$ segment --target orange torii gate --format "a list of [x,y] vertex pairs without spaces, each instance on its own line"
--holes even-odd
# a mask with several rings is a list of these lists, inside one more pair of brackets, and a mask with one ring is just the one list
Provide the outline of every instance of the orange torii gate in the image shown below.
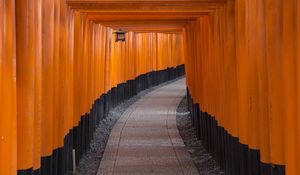
[[[185,64],[190,101],[196,128],[199,128],[199,137],[207,142],[208,148],[217,158],[227,174],[281,174],[296,175],[299,171],[296,163],[300,161],[300,132],[299,95],[300,71],[299,67],[300,35],[300,4],[295,0],[169,0],[153,1],[119,0],[4,0],[0,5],[0,147],[0,174],[32,173],[40,171],[44,174],[64,172],[55,169],[60,162],[66,162],[68,149],[89,141],[72,140],[74,130],[78,130],[95,108],[102,105],[98,100],[103,95],[113,91],[123,84],[142,81],[151,72],[170,72],[170,68]],[[128,31],[125,43],[114,43],[113,30],[120,27]],[[218,137],[211,139],[217,131]]]

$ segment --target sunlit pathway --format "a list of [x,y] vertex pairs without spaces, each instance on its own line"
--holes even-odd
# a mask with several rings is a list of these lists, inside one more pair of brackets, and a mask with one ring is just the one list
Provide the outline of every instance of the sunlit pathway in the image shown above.
[[111,134],[100,166],[97,175],[120,174],[140,174],[180,175],[184,174],[186,175],[199,174],[190,157],[179,134],[176,124],[176,110],[179,103],[186,92],[185,78],[175,82],[158,89],[150,93],[130,107],[121,117],[114,127]]

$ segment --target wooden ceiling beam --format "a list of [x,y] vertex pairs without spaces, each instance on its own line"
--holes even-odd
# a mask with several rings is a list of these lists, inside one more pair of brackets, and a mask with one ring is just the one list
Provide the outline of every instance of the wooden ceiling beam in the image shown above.
[[87,17],[91,20],[101,22],[110,21],[114,21],[114,20],[118,21],[123,20],[144,20],[142,21],[151,20],[192,20],[196,19],[201,16],[210,14],[208,12],[194,13],[186,13],[188,12],[182,13],[163,13],[155,12],[157,13],[151,12],[152,13],[141,12],[137,13],[119,12],[115,13],[109,12],[85,12]]
[[67,0],[68,5],[73,9],[76,9],[87,12],[91,12],[95,11],[102,12],[156,12],[205,12],[213,10],[217,7],[224,4],[227,0],[178,0],[174,1],[166,0],[162,0],[158,1],[150,0],[139,1],[135,0],[132,1],[124,0],[72,0]]
[[159,1],[151,0],[77,0],[67,0],[68,5],[85,16],[89,21],[93,21],[96,25],[98,23],[115,29],[120,28],[131,31],[143,33],[141,32],[181,32],[188,22],[213,12],[221,6],[224,6],[226,0],[157,0]]

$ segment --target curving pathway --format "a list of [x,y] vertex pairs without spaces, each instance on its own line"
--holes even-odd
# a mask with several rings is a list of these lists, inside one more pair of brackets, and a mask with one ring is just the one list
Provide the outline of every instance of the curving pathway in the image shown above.
[[146,175],[150,174],[173,175],[190,175],[199,174],[190,157],[180,136],[176,124],[176,110],[178,105],[186,92],[185,86],[185,79],[181,79],[179,80],[153,91],[127,109],[115,125],[110,135],[97,175]]

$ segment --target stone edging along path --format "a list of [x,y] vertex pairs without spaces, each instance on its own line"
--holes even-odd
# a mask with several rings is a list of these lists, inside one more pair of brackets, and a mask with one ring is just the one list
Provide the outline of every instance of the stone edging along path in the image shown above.
[[192,159],[198,170],[200,175],[223,175],[223,173],[220,167],[215,160],[211,154],[207,152],[202,143],[200,139],[199,141],[196,136],[196,132],[192,124],[191,118],[188,111],[187,101],[187,97],[184,97],[180,103],[177,109],[177,118],[176,116],[177,123],[177,127],[186,147],[192,158]]

